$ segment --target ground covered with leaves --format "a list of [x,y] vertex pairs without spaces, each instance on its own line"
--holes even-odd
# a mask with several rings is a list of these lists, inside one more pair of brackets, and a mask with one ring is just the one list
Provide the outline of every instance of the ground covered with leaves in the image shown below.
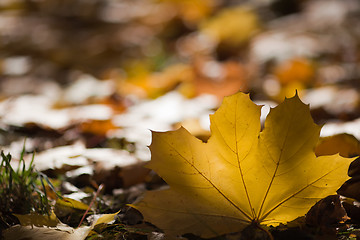
[[360,239],[360,166],[358,157],[360,153],[360,31],[360,3],[356,0],[256,0],[252,1],[198,0],[129,0],[59,1],[7,0],[0,3],[0,230],[4,239],[102,239],[218,239]]

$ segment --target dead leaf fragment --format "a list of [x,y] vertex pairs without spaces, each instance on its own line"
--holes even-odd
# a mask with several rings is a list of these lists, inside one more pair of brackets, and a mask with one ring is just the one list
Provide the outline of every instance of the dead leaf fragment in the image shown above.
[[309,107],[301,102],[297,95],[271,110],[266,120],[264,129],[260,131],[260,107],[251,102],[248,95],[238,93],[224,99],[223,104],[211,118],[211,129],[212,135],[207,143],[200,141],[183,128],[165,133],[154,132],[151,147],[152,158],[148,166],[156,172],[170,185],[170,189],[147,192],[143,200],[133,206],[143,213],[144,218],[164,230],[166,234],[177,235],[191,233],[207,238],[227,233],[239,231],[252,223],[276,226],[280,223],[285,223],[305,214],[317,201],[331,194],[348,178],[346,173],[351,160],[337,155],[316,157],[313,151],[319,136],[320,127],[315,124],[310,116]]
[[315,226],[323,228],[323,230],[330,230],[331,224],[334,224],[348,220],[349,218],[346,211],[343,206],[340,200],[339,195],[331,195],[321,200],[312,207],[306,215],[306,223],[312,226]]

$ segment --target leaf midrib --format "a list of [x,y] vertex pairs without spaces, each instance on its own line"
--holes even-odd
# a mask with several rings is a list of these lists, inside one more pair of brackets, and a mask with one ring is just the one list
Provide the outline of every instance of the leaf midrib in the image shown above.
[[[236,149],[236,153],[235,153],[237,160],[239,172],[246,196],[249,206],[251,212],[253,216],[253,219],[256,215],[251,203],[251,202],[247,187],[245,181],[241,166],[241,162],[239,156],[239,150],[237,134],[238,120],[237,122],[238,97],[236,100],[235,120],[235,135]],[[247,153],[243,159],[245,159],[248,155],[251,150],[251,147],[250,149]]]
[[[271,180],[269,184],[266,192],[260,207],[257,218],[256,219],[260,222],[262,221],[259,219],[263,219],[264,218],[259,216],[263,215],[261,213],[266,200],[271,188],[280,164],[284,150],[285,144],[287,143],[287,139],[289,135],[289,131],[293,117],[293,115],[290,115],[290,119],[289,119],[286,131],[286,135],[281,146],[280,150],[280,154],[277,161],[276,162],[276,167],[273,173]],[[268,146],[264,143],[265,145],[270,157],[272,158],[272,156],[270,153]],[[269,128],[272,130],[274,129]],[[261,139],[260,137],[259,141]],[[275,137],[277,136],[272,136]],[[273,123],[272,125],[274,125]]]

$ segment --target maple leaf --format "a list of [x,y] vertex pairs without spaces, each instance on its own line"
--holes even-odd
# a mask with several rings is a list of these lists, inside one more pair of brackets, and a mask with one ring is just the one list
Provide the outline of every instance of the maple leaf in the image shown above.
[[301,102],[297,95],[289,99],[270,111],[262,131],[260,121],[261,106],[255,105],[246,94],[238,93],[224,99],[221,107],[210,117],[212,134],[207,144],[194,137],[184,128],[167,132],[153,132],[153,138],[150,147],[152,157],[148,167],[154,170],[170,185],[169,189],[147,192],[142,200],[133,206],[143,214],[145,220],[151,222],[171,235],[191,233],[207,238],[227,233],[239,231],[251,223],[276,226],[280,223],[285,223],[305,214],[317,201],[335,192],[348,177],[347,172],[351,160],[337,155],[316,157],[313,150],[318,140],[321,127],[314,123],[309,112],[309,107]]

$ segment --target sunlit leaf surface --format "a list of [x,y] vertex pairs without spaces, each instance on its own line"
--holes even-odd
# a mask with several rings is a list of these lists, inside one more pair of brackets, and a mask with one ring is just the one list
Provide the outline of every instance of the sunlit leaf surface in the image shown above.
[[276,226],[280,223],[285,223],[305,214],[318,200],[335,192],[348,177],[346,173],[351,160],[336,155],[316,157],[313,150],[318,139],[320,127],[314,124],[309,112],[309,107],[301,102],[297,95],[289,99],[270,111],[262,131],[260,125],[260,107],[251,102],[248,95],[239,93],[224,99],[223,104],[211,118],[211,129],[212,135],[206,144],[194,137],[184,128],[168,132],[154,132],[151,147],[152,159],[148,166],[159,174],[171,187],[165,190],[147,192],[143,200],[134,206],[141,211],[145,218],[169,234],[193,233],[205,237],[210,237],[239,230],[252,223]]

